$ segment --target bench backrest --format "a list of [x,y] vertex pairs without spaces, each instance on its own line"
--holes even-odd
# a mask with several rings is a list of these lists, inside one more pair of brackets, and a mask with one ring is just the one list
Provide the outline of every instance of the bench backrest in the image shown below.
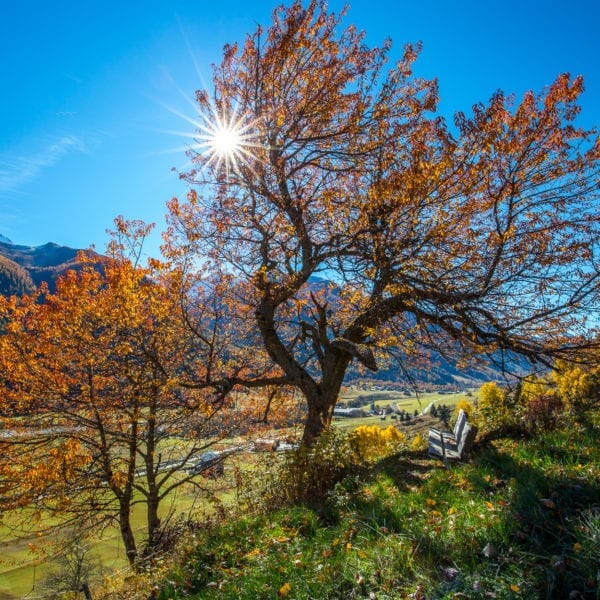
[[462,408],[459,412],[453,431],[454,437],[458,443],[459,439],[462,437],[464,428],[467,424],[467,416],[464,410]]
[[456,437],[456,451],[460,458],[463,458],[470,450],[476,437],[477,429],[476,427],[465,422],[464,426],[461,430],[461,435]]

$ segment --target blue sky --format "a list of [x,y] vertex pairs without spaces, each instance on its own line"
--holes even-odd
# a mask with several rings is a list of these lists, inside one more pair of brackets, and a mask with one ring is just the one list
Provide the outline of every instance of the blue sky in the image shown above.
[[[190,102],[195,90],[210,83],[210,65],[220,59],[223,44],[241,40],[259,24],[268,25],[275,2],[256,1],[151,0],[0,0],[0,233],[18,244],[39,245],[49,241],[82,248],[95,244],[101,251],[106,241],[106,231],[117,214],[156,223],[159,230],[163,227],[166,200],[186,192],[172,169],[186,165],[182,140],[168,131],[192,132],[192,126],[176,112],[194,117]],[[368,43],[376,45],[391,36],[396,57],[406,42],[423,41],[424,47],[415,69],[418,75],[439,78],[441,101],[439,111],[450,119],[455,110],[468,111],[473,103],[486,100],[498,88],[520,95],[528,89],[539,90],[564,71],[584,76],[586,82],[581,123],[586,126],[600,124],[600,3],[596,0],[505,0],[496,3],[485,0],[352,0],[346,21],[366,30]],[[345,2],[329,1],[329,7],[337,10]],[[158,236],[149,250],[153,253],[158,244]]]

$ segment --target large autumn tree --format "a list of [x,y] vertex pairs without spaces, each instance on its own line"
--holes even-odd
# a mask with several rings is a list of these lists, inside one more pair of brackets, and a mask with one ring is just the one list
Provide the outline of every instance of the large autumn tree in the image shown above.
[[[18,513],[27,521],[23,524],[31,530],[63,526],[98,529],[112,523],[118,526],[131,565],[161,549],[168,509],[160,510],[177,487],[184,485],[203,486],[198,466],[207,448],[237,428],[246,414],[241,404],[196,386],[192,391],[178,387],[179,378],[201,379],[206,357],[196,339],[178,318],[180,297],[178,276],[156,261],[143,268],[138,263],[142,242],[149,230],[144,224],[117,219],[117,232],[100,266],[82,256],[78,271],[69,271],[58,280],[55,294],[42,287],[35,295],[0,299],[0,315],[5,327],[0,339],[1,409],[4,431],[0,439],[0,506],[3,512],[14,508],[11,524],[18,524]],[[135,504],[145,505],[145,529],[140,537],[134,531],[131,518]],[[44,518],[36,522],[34,514]]]
[[568,357],[586,342],[586,319],[593,324],[598,312],[599,146],[595,131],[585,131],[576,125],[583,80],[563,74],[540,93],[528,92],[519,101],[498,91],[487,104],[476,104],[471,114],[457,113],[451,125],[435,114],[438,91],[436,82],[414,76],[412,68],[420,47],[408,45],[396,65],[387,66],[390,45],[371,49],[355,26],[342,27],[343,15],[330,14],[321,1],[276,8],[270,28],[259,28],[240,45],[225,46],[223,61],[214,68],[213,87],[195,94],[201,126],[190,152],[194,168],[181,175],[193,185],[187,199],[171,201],[167,249],[187,271],[229,281],[220,290],[232,316],[244,314],[253,320],[255,339],[247,327],[245,336],[256,344],[256,357],[271,363],[271,377],[300,389],[308,405],[303,441],[309,445],[330,422],[342,381],[353,359],[372,371],[389,348],[406,367],[414,357],[434,348],[457,358],[488,355],[500,363],[515,354],[550,364],[555,357]]

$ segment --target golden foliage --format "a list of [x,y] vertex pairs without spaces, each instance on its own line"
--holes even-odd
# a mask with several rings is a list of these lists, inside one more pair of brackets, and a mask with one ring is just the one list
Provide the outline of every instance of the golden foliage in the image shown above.
[[541,397],[552,396],[556,395],[556,390],[553,385],[552,381],[548,378],[529,375],[522,382],[520,396],[519,400],[522,405],[526,406],[531,402]]
[[557,388],[559,396],[565,406],[569,408],[575,408],[579,406],[587,400],[592,390],[592,377],[590,372],[582,367],[577,365],[570,365],[563,361],[558,360],[552,373],[552,378]]
[[354,450],[362,460],[369,460],[381,458],[397,451],[400,445],[406,444],[407,440],[406,435],[399,431],[395,426],[391,425],[383,429],[376,425],[371,426],[365,425],[361,425],[352,432],[349,437],[350,444]]
[[478,411],[481,417],[483,429],[488,431],[493,430],[509,423],[511,419],[511,415],[507,403],[507,392],[494,382],[487,382],[481,386],[479,394]]
[[[210,416],[195,408],[206,396],[202,389],[188,390],[178,387],[183,374],[195,370],[200,378],[205,372],[202,357],[191,354],[191,333],[180,317],[179,275],[157,262],[144,268],[135,264],[141,253],[141,242],[150,230],[144,224],[117,219],[117,231],[109,249],[110,256],[99,265],[82,255],[76,269],[59,278],[55,294],[42,287],[35,295],[19,298],[0,298],[0,317],[6,326],[0,340],[0,367],[3,373],[0,406],[4,415],[18,415],[10,434],[1,440],[0,485],[6,507],[31,505],[32,512],[51,514],[56,524],[77,522],[96,523],[117,518],[130,561],[135,561],[137,551],[129,517],[133,502],[145,501],[148,508],[147,538],[151,540],[160,524],[158,509],[165,487],[183,485],[185,477],[173,478],[173,469],[158,478],[154,477],[167,461],[182,457],[164,434],[186,438],[185,451],[191,461],[206,449],[204,423],[227,403],[213,404]],[[229,423],[222,419],[223,435]]]
[[460,399],[456,404],[454,412],[454,416],[457,417],[460,411],[463,410],[466,414],[468,419],[472,419],[475,414],[475,408],[472,403],[465,399]]
[[427,449],[428,444],[427,440],[421,433],[417,433],[412,440],[410,444],[410,449],[413,451],[423,451]]

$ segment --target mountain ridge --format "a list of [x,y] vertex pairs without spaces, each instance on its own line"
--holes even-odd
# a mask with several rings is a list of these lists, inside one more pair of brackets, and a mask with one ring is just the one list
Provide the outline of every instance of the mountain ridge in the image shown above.
[[94,251],[77,249],[51,242],[38,246],[26,246],[0,240],[0,294],[7,295],[29,293],[33,292],[41,283],[46,282],[50,290],[54,291],[58,277],[67,271],[80,268],[76,261],[79,251],[89,253],[93,256],[99,256]]

